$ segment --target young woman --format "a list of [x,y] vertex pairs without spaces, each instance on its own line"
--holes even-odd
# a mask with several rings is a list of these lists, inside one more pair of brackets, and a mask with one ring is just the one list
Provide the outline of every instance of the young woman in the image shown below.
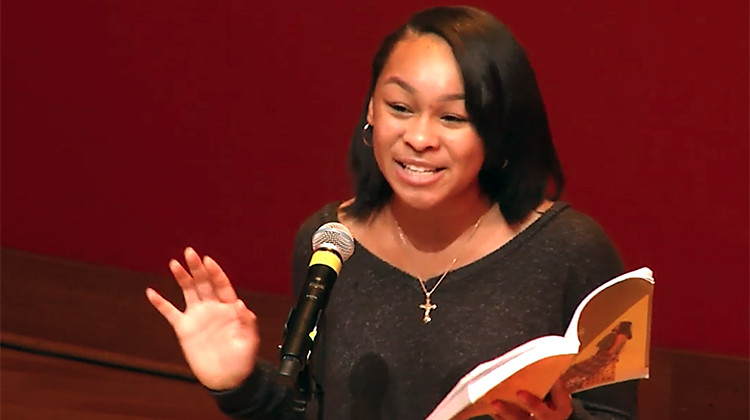
[[[314,381],[320,385],[320,410],[308,410],[308,418],[343,419],[424,419],[463,375],[479,364],[538,336],[563,333],[577,303],[591,290],[624,270],[610,239],[594,221],[558,200],[564,179],[550,135],[545,110],[532,68],[508,29],[485,11],[467,7],[439,7],[420,12],[384,40],[374,59],[372,81],[360,124],[351,144],[350,161],[356,189],[354,199],[326,205],[302,225],[296,239],[293,264],[295,294],[300,290],[312,251],[309,244],[313,232],[324,223],[335,220],[348,227],[357,242],[353,256],[344,265],[321,322],[311,365]],[[238,300],[228,279],[213,259],[199,257],[190,247],[185,253],[188,271],[175,260],[169,265],[184,293],[187,311],[181,312],[151,289],[147,297],[174,328],[191,368],[202,384],[213,391],[222,410],[236,418],[299,418],[288,390],[274,382],[275,368],[256,358],[259,340],[254,315]],[[622,383],[571,397],[560,381],[544,400],[522,391],[520,405],[497,402],[493,418],[510,420],[534,418],[548,420],[635,417],[636,383]]]

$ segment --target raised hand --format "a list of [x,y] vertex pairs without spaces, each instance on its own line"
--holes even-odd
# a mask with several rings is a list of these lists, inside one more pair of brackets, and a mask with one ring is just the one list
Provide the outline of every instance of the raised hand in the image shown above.
[[209,389],[222,390],[237,387],[252,371],[256,362],[260,340],[255,316],[237,296],[229,280],[217,263],[207,255],[202,258],[191,248],[187,248],[184,252],[189,274],[177,260],[169,261],[169,268],[182,290],[186,305],[185,312],[181,311],[151,288],[146,289],[147,298],[172,326],[179,341],[187,362],[197,379]]

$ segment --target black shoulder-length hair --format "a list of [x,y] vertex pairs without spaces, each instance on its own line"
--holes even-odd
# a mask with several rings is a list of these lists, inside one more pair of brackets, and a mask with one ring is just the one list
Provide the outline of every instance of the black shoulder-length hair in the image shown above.
[[541,203],[544,197],[555,200],[561,195],[564,184],[563,172],[552,141],[545,109],[534,72],[523,50],[506,26],[485,11],[469,7],[437,7],[422,11],[412,16],[408,22],[384,39],[372,62],[372,79],[360,121],[352,137],[349,152],[349,163],[355,191],[355,199],[344,211],[358,219],[366,218],[382,208],[392,197],[393,191],[378,168],[371,148],[362,139],[368,104],[382,70],[395,45],[409,35],[436,34],[449,44],[461,70],[465,92],[465,102],[468,115],[484,144],[485,160],[478,176],[481,189],[493,202],[497,202],[504,217],[511,224],[519,222]]

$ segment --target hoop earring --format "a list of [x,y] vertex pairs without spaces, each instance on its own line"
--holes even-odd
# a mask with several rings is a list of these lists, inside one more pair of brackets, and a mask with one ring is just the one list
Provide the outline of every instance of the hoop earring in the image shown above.
[[507,167],[509,162],[508,159],[505,159],[502,164],[501,167],[501,169],[505,169]]
[[365,123],[365,124],[362,129],[362,133],[361,137],[362,141],[366,146],[371,148],[372,147],[371,143],[367,139],[367,130],[373,127],[369,123]]

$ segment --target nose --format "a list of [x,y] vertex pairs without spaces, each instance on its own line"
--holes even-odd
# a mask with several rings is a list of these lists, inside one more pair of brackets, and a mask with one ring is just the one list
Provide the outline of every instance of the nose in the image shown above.
[[429,119],[424,117],[422,118],[415,118],[410,121],[405,130],[403,136],[404,142],[415,151],[421,152],[437,148],[439,144],[437,134],[433,128]]

